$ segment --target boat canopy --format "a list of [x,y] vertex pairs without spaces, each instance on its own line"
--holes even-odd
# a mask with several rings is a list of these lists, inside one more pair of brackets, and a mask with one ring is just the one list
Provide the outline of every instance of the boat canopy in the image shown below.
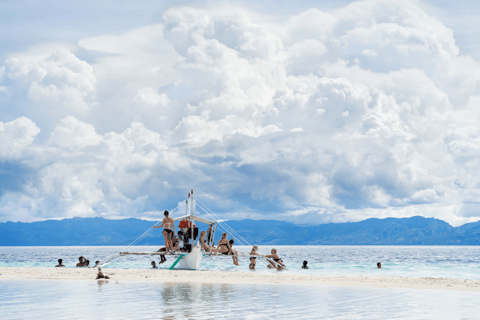
[[203,223],[210,225],[217,223],[215,222],[217,221],[212,221],[204,218],[193,215],[183,215],[185,216],[178,217],[172,220],[174,221],[178,221],[184,219],[188,219],[188,220],[192,219],[195,221]]

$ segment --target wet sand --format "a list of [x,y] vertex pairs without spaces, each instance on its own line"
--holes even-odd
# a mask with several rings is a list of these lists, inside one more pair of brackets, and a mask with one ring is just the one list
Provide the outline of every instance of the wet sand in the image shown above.
[[[195,271],[176,270],[172,271],[166,270],[140,269],[112,269],[104,268],[103,273],[109,276],[111,281],[153,281],[183,283],[222,283],[235,284],[244,283],[277,284],[287,285],[291,284],[312,285],[328,285],[361,287],[394,288],[429,289],[442,290],[480,291],[480,280],[470,280],[435,278],[419,278],[388,276],[369,276],[293,274],[274,271],[270,273],[258,272]],[[15,279],[82,280],[95,280],[98,269],[88,268],[13,268],[0,268],[0,280]]]

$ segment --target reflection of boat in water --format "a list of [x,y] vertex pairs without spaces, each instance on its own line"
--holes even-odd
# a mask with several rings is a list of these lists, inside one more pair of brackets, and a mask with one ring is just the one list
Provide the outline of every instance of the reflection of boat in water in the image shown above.
[[[213,247],[215,234],[218,227],[231,235],[237,243],[244,245],[251,245],[223,221],[219,219],[216,215],[197,199],[193,200],[193,189],[186,200],[185,215],[172,219],[176,222],[180,222],[179,226],[184,235],[184,245],[183,250],[165,252],[166,251],[144,252],[126,251],[130,248],[134,247],[139,241],[147,236],[153,230],[153,226],[119,253],[112,256],[101,262],[100,265],[104,266],[113,260],[120,257],[129,255],[150,256],[160,256],[162,255],[175,257],[175,261],[169,268],[170,270],[175,269],[183,269],[196,270],[200,267],[203,257],[232,257],[232,255],[223,255],[219,253],[207,252],[202,249],[200,242],[197,238],[199,231],[195,223],[204,224],[207,226],[206,236],[205,240],[207,245]],[[252,255],[245,253],[237,253],[236,256],[248,258],[255,257],[266,265],[272,264],[276,267],[281,267],[278,263],[266,258],[261,255]],[[208,219],[193,212],[195,206],[203,211],[210,218]],[[179,207],[178,205],[171,213],[172,215]],[[156,226],[162,222],[158,221],[155,225]]]

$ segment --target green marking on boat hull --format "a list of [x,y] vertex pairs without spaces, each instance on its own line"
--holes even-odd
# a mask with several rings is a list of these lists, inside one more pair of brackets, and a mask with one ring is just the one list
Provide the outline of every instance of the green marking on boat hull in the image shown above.
[[173,269],[183,257],[184,256],[182,253],[172,265],[169,269],[169,270],[173,270]]

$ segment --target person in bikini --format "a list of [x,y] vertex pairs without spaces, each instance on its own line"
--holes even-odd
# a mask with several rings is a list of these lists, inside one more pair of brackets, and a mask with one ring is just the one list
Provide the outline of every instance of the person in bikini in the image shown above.
[[[230,243],[227,238],[228,234],[223,232],[221,240],[218,242],[217,251],[225,255],[235,255],[231,247]],[[236,257],[234,256],[233,259],[233,263],[238,266],[238,261],[235,260]]]
[[[250,257],[250,260],[251,262],[248,269],[255,270],[256,264],[256,257]],[[258,251],[258,246],[256,245],[254,245],[250,253],[250,255],[260,255],[256,252]]]
[[201,248],[205,250],[207,252],[211,252],[216,254],[218,251],[218,249],[214,248],[212,248],[209,244],[208,246],[206,239],[205,241],[206,231],[202,231],[200,234],[200,238],[199,240],[201,244]]
[[[268,260],[271,263],[266,267],[271,268],[276,268],[277,270],[281,270],[285,268],[286,268],[282,261],[277,254],[277,250],[276,249],[272,249],[271,251],[271,255],[265,255],[265,258],[270,258],[271,260]],[[274,263],[271,261],[272,259],[275,263]]]
[[166,252],[173,251],[174,249],[172,241],[173,236],[175,232],[175,227],[173,219],[169,217],[169,212],[165,210],[164,214],[165,218],[164,216],[161,226],[153,226],[153,228],[160,228],[164,227],[163,233],[165,242],[165,250]]

